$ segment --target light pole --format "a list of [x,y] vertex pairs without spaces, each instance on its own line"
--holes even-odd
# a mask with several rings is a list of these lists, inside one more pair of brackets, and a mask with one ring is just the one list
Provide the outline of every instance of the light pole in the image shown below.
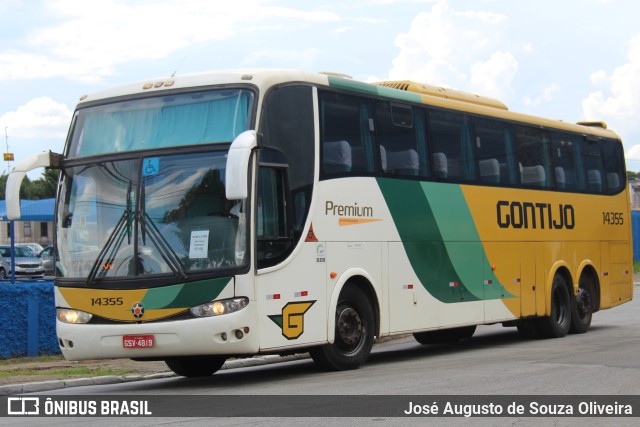
[[14,154],[9,152],[8,141],[8,134],[7,129],[9,128],[5,126],[5,133],[6,151],[4,154],[4,159],[7,163],[7,176],[10,172],[10,161],[14,160]]

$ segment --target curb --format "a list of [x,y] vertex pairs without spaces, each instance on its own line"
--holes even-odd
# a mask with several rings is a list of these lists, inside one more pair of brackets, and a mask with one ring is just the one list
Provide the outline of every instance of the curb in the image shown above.
[[[65,380],[58,380],[20,384],[0,386],[0,396],[17,395],[26,393],[43,392],[75,387],[112,384],[177,377],[172,371],[145,375],[104,376],[88,378],[81,378]],[[309,358],[308,353],[302,353],[287,356],[269,355],[265,356],[261,356],[245,359],[236,359],[227,361],[220,370],[224,370],[266,365],[290,361],[300,360]]]

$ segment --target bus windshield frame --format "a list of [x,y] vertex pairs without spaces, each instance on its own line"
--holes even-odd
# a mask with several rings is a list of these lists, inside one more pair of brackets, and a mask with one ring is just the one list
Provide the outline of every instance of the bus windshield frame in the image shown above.
[[166,94],[121,100],[117,102],[104,102],[80,108],[75,113],[72,132],[69,139],[65,159],[72,159],[143,150],[153,150],[172,147],[229,143],[242,132],[250,129],[254,119],[256,93],[248,87]]
[[108,287],[114,286],[139,287],[141,279],[151,287],[176,282],[223,276],[249,269],[247,200],[227,200],[225,196],[225,175],[227,154],[232,140],[253,125],[256,93],[246,88],[223,89],[122,100],[78,109],[68,142],[67,157],[64,162],[57,208],[56,237],[59,279],[75,286]]

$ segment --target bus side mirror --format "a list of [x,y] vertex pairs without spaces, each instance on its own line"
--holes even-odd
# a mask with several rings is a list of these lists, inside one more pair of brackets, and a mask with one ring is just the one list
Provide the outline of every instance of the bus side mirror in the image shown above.
[[248,171],[249,163],[252,151],[257,145],[257,138],[255,130],[249,130],[243,132],[235,138],[230,147],[227,158],[225,177],[225,186],[226,198],[229,200],[235,200],[246,199],[248,195]]
[[6,182],[5,191],[7,220],[19,220],[21,216],[20,201],[20,187],[23,179],[28,171],[41,167],[61,168],[62,155],[51,152],[43,152],[31,156],[15,164],[10,173]]

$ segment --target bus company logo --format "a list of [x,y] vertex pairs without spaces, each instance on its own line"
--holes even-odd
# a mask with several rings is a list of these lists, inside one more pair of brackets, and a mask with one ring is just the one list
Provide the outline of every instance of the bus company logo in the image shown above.
[[9,397],[7,400],[7,415],[40,415],[40,403],[38,397]]
[[137,319],[143,317],[144,313],[144,309],[143,305],[139,303],[134,303],[131,309],[132,315]]
[[282,314],[276,315],[268,315],[269,318],[277,325],[281,328],[283,336],[289,340],[298,339],[304,332],[304,315],[316,301],[311,301],[291,302],[286,304],[282,309]]
[[381,219],[373,218],[374,212],[373,207],[369,206],[359,206],[357,202],[352,205],[345,205],[337,204],[330,200],[325,201],[325,216],[338,216],[338,226],[346,226],[381,221]]
[[500,228],[529,229],[574,229],[575,225],[575,212],[573,206],[569,204],[560,204],[555,207],[550,203],[509,201],[501,200],[496,204],[497,219],[497,223]]

